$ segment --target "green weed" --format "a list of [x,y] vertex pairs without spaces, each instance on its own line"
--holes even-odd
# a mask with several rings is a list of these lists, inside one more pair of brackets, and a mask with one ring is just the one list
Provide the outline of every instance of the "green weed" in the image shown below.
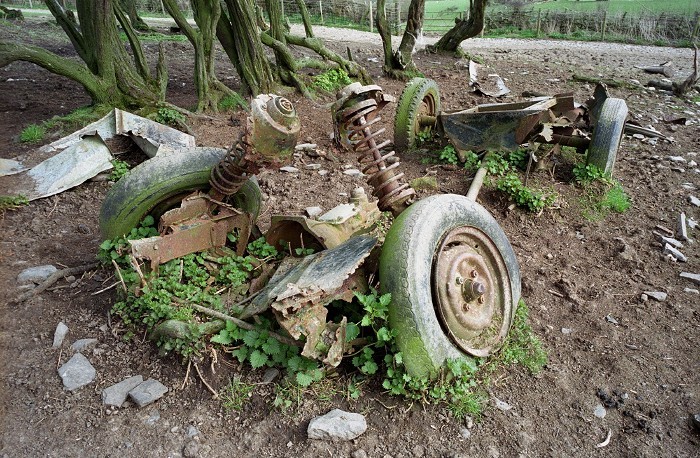
[[623,213],[631,207],[631,203],[628,196],[625,192],[620,183],[594,165],[581,162],[575,165],[573,169],[573,174],[577,183],[584,187],[585,194],[580,200],[583,210],[584,217],[593,221],[604,219],[610,212]]
[[48,130],[57,129],[63,131],[74,131],[84,127],[89,124],[105,116],[112,108],[105,105],[93,105],[79,108],[68,114],[60,116],[55,116],[41,124]]
[[554,204],[557,198],[557,194],[553,192],[540,191],[524,185],[515,169],[514,165],[522,166],[528,156],[526,151],[520,150],[504,155],[493,153],[486,155],[483,164],[487,169],[492,178],[488,182],[496,189],[505,193],[521,208],[525,208],[532,212],[538,213]]
[[353,82],[352,81],[344,70],[340,69],[330,69],[314,77],[311,86],[314,89],[320,89],[327,92],[332,93]]
[[232,111],[238,109],[236,108],[245,107],[246,105],[245,101],[237,94],[234,95],[230,94],[222,98],[218,103],[218,109],[221,111]]
[[110,175],[109,179],[115,182],[122,178],[122,177],[128,173],[129,169],[129,164],[125,162],[118,159],[115,159],[110,162],[113,166],[113,169]]
[[255,386],[244,382],[238,378],[234,377],[228,385],[227,385],[220,391],[219,396],[225,409],[231,411],[231,410],[239,412],[243,410],[244,405],[248,401],[254,390]]
[[534,333],[529,322],[529,311],[523,300],[521,299],[516,310],[513,324],[507,337],[502,347],[495,358],[489,361],[489,371],[494,370],[499,367],[507,367],[516,365],[520,365],[528,369],[531,374],[536,374],[547,364],[547,355],[540,340]]
[[458,157],[456,151],[452,145],[447,145],[439,152],[438,157],[439,161],[445,163],[453,165],[457,165],[459,161],[458,162]]
[[24,143],[35,143],[39,142],[43,140],[46,133],[46,128],[42,125],[32,124],[23,129],[20,135],[20,141]]
[[4,214],[5,211],[10,210],[15,210],[21,207],[29,204],[28,200],[25,196],[19,195],[0,195],[0,215]]
[[159,108],[156,113],[155,117],[155,121],[160,123],[175,127],[179,126],[185,122],[185,116],[181,113],[173,109],[169,108]]

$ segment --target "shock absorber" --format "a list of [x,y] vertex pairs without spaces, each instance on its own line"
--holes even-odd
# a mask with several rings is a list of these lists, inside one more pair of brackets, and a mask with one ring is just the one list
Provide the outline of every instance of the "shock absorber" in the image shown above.
[[360,154],[359,161],[362,167],[362,172],[369,175],[368,182],[373,188],[373,193],[378,199],[378,206],[383,211],[390,211],[396,216],[404,210],[410,204],[415,192],[408,184],[401,181],[405,174],[396,169],[401,165],[397,159],[388,165],[388,159],[395,156],[394,150],[383,155],[381,149],[387,146],[391,141],[386,140],[377,145],[377,138],[386,131],[385,127],[374,131],[370,128],[382,119],[377,113],[387,102],[387,98],[383,95],[379,86],[361,86],[357,82],[339,92],[339,99],[336,105],[340,110],[335,117],[341,125],[342,135],[347,135],[346,142],[350,144],[354,151]]
[[249,171],[245,159],[247,146],[246,135],[242,135],[239,141],[233,146],[229,150],[224,158],[212,169],[209,182],[213,190],[222,195],[220,197],[235,194],[243,185],[249,177]]

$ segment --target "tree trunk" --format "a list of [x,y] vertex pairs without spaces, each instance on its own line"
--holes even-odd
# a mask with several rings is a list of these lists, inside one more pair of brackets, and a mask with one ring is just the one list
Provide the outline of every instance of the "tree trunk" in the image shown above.
[[150,28],[143,20],[138,14],[136,7],[135,0],[119,0],[120,4],[124,10],[127,14],[133,28],[140,31],[149,31]]
[[226,14],[222,14],[217,25],[216,33],[225,51],[234,65],[242,81],[244,92],[254,95],[264,93],[273,92],[274,80],[270,64],[265,55],[256,19],[255,4],[253,0],[224,0],[227,8]]
[[406,28],[403,33],[402,40],[396,52],[393,51],[392,47],[390,27],[386,18],[385,5],[387,0],[378,0],[375,16],[377,28],[383,43],[384,55],[384,71],[388,76],[398,79],[405,79],[415,74],[417,70],[412,58],[413,51],[418,37],[421,33],[423,24],[424,14],[425,0],[412,0],[409,7]]
[[476,36],[483,30],[487,0],[470,0],[470,6],[468,18],[460,20],[456,20],[455,26],[443,35],[435,45],[428,47],[432,52],[457,52],[461,43],[466,39]]

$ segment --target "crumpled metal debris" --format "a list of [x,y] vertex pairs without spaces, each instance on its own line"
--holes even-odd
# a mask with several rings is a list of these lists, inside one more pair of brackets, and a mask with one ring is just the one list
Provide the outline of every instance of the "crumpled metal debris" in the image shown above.
[[[489,97],[498,98],[509,94],[511,91],[506,85],[503,79],[498,74],[491,74],[487,75],[487,81],[479,82],[478,73],[478,69],[479,65],[473,61],[469,60],[469,86],[473,88],[473,92]],[[494,89],[485,89],[486,84]]]
[[377,244],[377,238],[369,236],[357,236],[334,248],[319,252],[300,259],[287,258],[267,285],[251,302],[241,314],[240,318],[245,319],[271,308],[281,326],[295,339],[305,338],[305,344],[302,353],[306,357],[318,359],[331,366],[338,366],[344,352],[346,320],[336,323],[326,323],[327,310],[325,305],[337,299],[351,301],[355,291],[364,292],[367,288],[365,276],[358,269]]

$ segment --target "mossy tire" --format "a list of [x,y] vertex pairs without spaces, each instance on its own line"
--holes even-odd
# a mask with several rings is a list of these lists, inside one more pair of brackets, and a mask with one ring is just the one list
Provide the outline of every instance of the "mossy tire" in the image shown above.
[[[218,148],[195,148],[189,151],[180,151],[157,156],[142,163],[132,169],[109,190],[101,208],[99,224],[103,239],[110,239],[127,234],[146,216],[158,207],[169,201],[175,206],[178,195],[183,197],[189,192],[208,189],[211,170],[226,154],[226,150]],[[253,215],[255,221],[259,215],[261,204],[261,192],[256,180],[252,178],[246,181],[241,189],[227,200],[234,206]]]
[[[503,294],[507,299],[503,304],[500,321],[493,323],[507,333],[511,326],[520,296],[520,271],[515,254],[505,234],[496,221],[483,207],[463,196],[446,194],[427,197],[419,201],[400,214],[388,232],[381,252],[379,272],[382,293],[392,293],[389,309],[389,324],[396,333],[396,341],[408,374],[415,377],[433,377],[448,360],[462,358],[469,354],[453,337],[438,307],[440,300],[436,294],[437,283],[447,280],[442,278],[436,280],[437,269],[446,238],[455,231],[466,230],[479,235],[484,245],[489,245],[501,268],[501,273],[485,283],[495,288],[491,294]],[[506,337],[504,333],[490,351],[495,351]],[[504,291],[496,291],[495,284],[501,284]]]
[[415,149],[419,135],[424,132],[430,133],[435,127],[421,125],[420,120],[421,116],[428,116],[437,117],[440,111],[440,103],[439,90],[436,82],[430,79],[422,78],[413,78],[408,83],[401,94],[397,108],[394,125],[394,143],[397,151],[403,152]]
[[628,109],[624,100],[616,98],[609,98],[604,101],[599,113],[597,121],[593,131],[591,141],[588,149],[587,160],[587,164],[593,164],[608,175],[612,175],[618,151],[624,130],[625,121],[628,113]]

